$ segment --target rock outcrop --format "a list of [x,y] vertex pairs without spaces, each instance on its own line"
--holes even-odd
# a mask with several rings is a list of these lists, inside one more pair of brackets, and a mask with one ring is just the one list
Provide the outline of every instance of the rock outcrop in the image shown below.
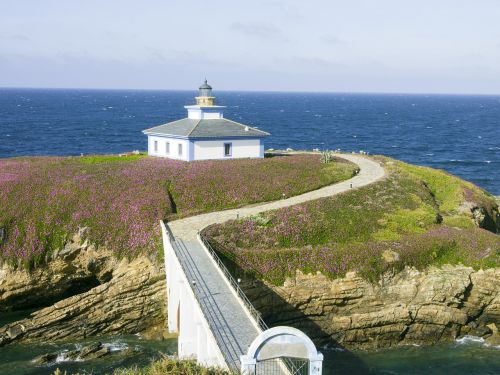
[[349,273],[345,278],[332,280],[320,274],[306,275],[298,271],[294,279],[289,279],[280,287],[258,281],[245,281],[242,286],[265,320],[273,325],[291,325],[303,330],[319,343],[330,344],[334,343],[348,348],[369,349],[410,344],[429,344],[451,340],[466,334],[493,338],[495,332],[491,327],[500,326],[500,269],[492,269],[475,271],[471,268],[460,266],[445,266],[441,268],[431,268],[423,272],[408,268],[397,274],[387,274],[376,284],[370,283],[353,273]]
[[164,270],[147,257],[141,256],[131,261],[126,259],[118,260],[103,248],[97,248],[81,240],[81,234],[77,234],[58,254],[54,254],[45,267],[41,267],[30,273],[24,270],[13,270],[3,266],[0,276],[0,311],[13,310],[39,306],[46,306],[34,312],[27,318],[0,327],[0,346],[13,342],[41,340],[47,341],[71,338],[82,338],[104,334],[136,333],[164,323],[165,315],[165,277]]
[[[341,279],[330,280],[322,274],[307,275],[298,271],[293,279],[288,279],[282,287],[255,280],[243,280],[242,287],[268,323],[272,325],[291,325],[303,330],[320,344],[336,344],[349,348],[371,349],[404,344],[428,344],[450,340],[466,334],[481,336],[494,345],[499,342],[500,312],[500,269],[478,270],[462,266],[446,266],[422,271],[408,268],[396,274],[387,274],[375,285],[351,272]],[[118,260],[103,247],[97,248],[82,240],[83,233],[79,233],[60,251],[47,261],[46,265],[31,272],[11,269],[5,265],[0,267],[0,312],[35,307],[40,308],[26,318],[0,327],[0,346],[21,341],[52,341],[64,339],[76,339],[109,334],[148,332],[156,337],[161,336],[165,318],[165,272],[155,261],[142,256],[130,261],[126,259]],[[383,256],[390,262],[397,255],[389,251]]]

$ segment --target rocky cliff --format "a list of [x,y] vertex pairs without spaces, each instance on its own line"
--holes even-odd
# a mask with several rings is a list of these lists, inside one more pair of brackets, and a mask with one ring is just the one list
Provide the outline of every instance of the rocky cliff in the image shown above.
[[445,266],[441,268],[431,268],[423,272],[408,268],[398,274],[387,274],[376,284],[372,284],[351,272],[343,279],[330,280],[321,274],[307,275],[297,271],[295,278],[290,278],[280,287],[265,282],[248,280],[243,283],[244,290],[270,325],[291,325],[303,330],[319,343],[334,344],[348,348],[369,349],[410,344],[428,344],[451,340],[466,334],[482,336],[499,345],[496,326],[500,326],[500,269],[492,269],[475,271],[471,268],[460,266]]
[[[386,347],[402,344],[425,344],[447,341],[466,334],[482,336],[493,342],[498,339],[497,326],[500,326],[500,269],[478,270],[461,266],[446,266],[420,271],[410,268],[396,274],[387,274],[375,285],[352,273],[341,279],[331,280],[320,274],[308,275],[298,272],[280,287],[257,280],[243,280],[242,287],[270,325],[291,325],[303,330],[319,343],[366,349]],[[98,248],[81,239],[85,234],[81,232],[73,237],[62,250],[52,256],[45,266],[32,271],[14,270],[5,265],[0,266],[0,313],[35,307],[35,312],[24,319],[0,327],[0,346],[15,342],[25,341],[75,339],[104,334],[134,333],[155,330],[160,333],[165,325],[165,272],[156,262],[145,257],[117,260],[104,248]]]
[[80,230],[62,250],[54,254],[45,266],[31,272],[19,269],[15,270],[6,265],[0,266],[0,312],[20,310],[28,308],[39,308],[28,317],[0,327],[0,346],[13,342],[32,340],[56,340],[68,338],[83,338],[90,336],[103,334],[136,333],[164,325],[165,311],[165,277],[164,270],[147,257],[139,257],[131,261],[126,259],[118,260],[103,247],[97,248],[82,239],[84,232]]

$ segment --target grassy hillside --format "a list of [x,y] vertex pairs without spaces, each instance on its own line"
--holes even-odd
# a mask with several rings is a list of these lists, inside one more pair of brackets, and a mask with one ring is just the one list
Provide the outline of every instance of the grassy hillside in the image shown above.
[[119,256],[134,256],[141,253],[156,254],[160,246],[159,220],[230,208],[257,202],[273,200],[301,193],[351,177],[356,165],[343,161],[322,165],[316,155],[303,155],[224,161],[185,162],[134,155],[128,156],[98,155],[83,157],[44,157],[0,159],[0,258],[15,264],[32,266],[44,261],[45,256],[63,245],[68,235],[77,231],[79,227],[88,227],[90,240],[98,244],[104,244]]
[[389,173],[387,178],[374,184],[333,197],[313,201],[246,219],[232,221],[207,228],[203,233],[220,253],[235,272],[246,272],[279,284],[298,269],[307,272],[319,271],[333,278],[345,276],[346,272],[356,270],[369,279],[375,280],[383,272],[391,268],[400,269],[407,265],[423,268],[431,264],[460,263],[477,267],[496,267],[500,265],[500,236],[478,227],[474,220],[473,211],[478,213],[476,220],[482,219],[481,224],[491,230],[495,230],[498,208],[494,197],[472,184],[442,171],[407,164],[386,158],[378,157]]

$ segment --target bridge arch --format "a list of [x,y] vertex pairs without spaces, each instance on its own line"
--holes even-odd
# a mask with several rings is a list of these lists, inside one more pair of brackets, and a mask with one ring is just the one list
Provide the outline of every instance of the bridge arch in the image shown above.
[[[279,363],[280,370],[272,372],[287,374],[298,374],[321,375],[322,371],[322,367],[323,355],[317,351],[316,347],[310,338],[301,331],[295,328],[286,326],[277,326],[260,333],[254,340],[250,346],[246,355],[240,357],[242,374],[249,375],[259,375],[263,371],[259,371],[259,363],[274,361],[274,363]],[[305,361],[301,365],[302,370],[299,373],[290,359]],[[265,372],[269,372],[268,368]]]

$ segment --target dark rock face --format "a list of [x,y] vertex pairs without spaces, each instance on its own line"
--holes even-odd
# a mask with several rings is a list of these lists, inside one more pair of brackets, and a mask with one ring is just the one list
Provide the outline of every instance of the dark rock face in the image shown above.
[[30,272],[23,269],[14,270],[6,264],[0,266],[0,312],[48,306],[57,301],[75,294],[83,293],[106,281],[106,276],[112,271],[116,261],[109,252],[102,248],[97,250],[94,246],[82,241],[82,232],[75,235],[62,250],[53,254],[52,259],[48,260],[46,265]]
[[[465,191],[466,200],[460,205],[459,210],[462,213],[468,214],[476,225],[481,228],[485,229],[494,233],[500,233],[500,216],[499,208],[500,198],[495,198],[496,203],[494,202],[489,204],[478,202],[473,199],[473,195],[467,188]],[[470,197],[470,201],[466,199]]]
[[51,363],[56,361],[58,354],[56,353],[48,353],[41,355],[32,360],[32,362],[38,365],[43,365]]
[[31,273],[24,270],[14,270],[0,267],[0,311],[16,310],[32,306],[40,306],[46,298],[56,302],[34,312],[31,316],[0,328],[0,347],[13,342],[42,340],[49,341],[84,338],[104,334],[133,333],[141,332],[155,326],[164,325],[166,300],[164,270],[146,257],[139,257],[131,261],[125,259],[117,260],[105,248],[97,249],[85,242],[80,245],[78,234],[64,249],[53,257],[46,266]]
[[460,266],[445,266],[441,268],[431,268],[422,272],[408,268],[396,275],[387,275],[376,284],[372,284],[352,273],[342,279],[330,280],[321,274],[305,275],[298,271],[294,279],[288,279],[282,287],[255,281],[242,283],[242,287],[269,325],[291,325],[303,330],[320,344],[335,344],[354,349],[369,349],[412,344],[429,344],[452,340],[466,334],[479,335],[494,340],[496,327],[500,327],[500,269],[494,269],[475,271],[471,268]]

